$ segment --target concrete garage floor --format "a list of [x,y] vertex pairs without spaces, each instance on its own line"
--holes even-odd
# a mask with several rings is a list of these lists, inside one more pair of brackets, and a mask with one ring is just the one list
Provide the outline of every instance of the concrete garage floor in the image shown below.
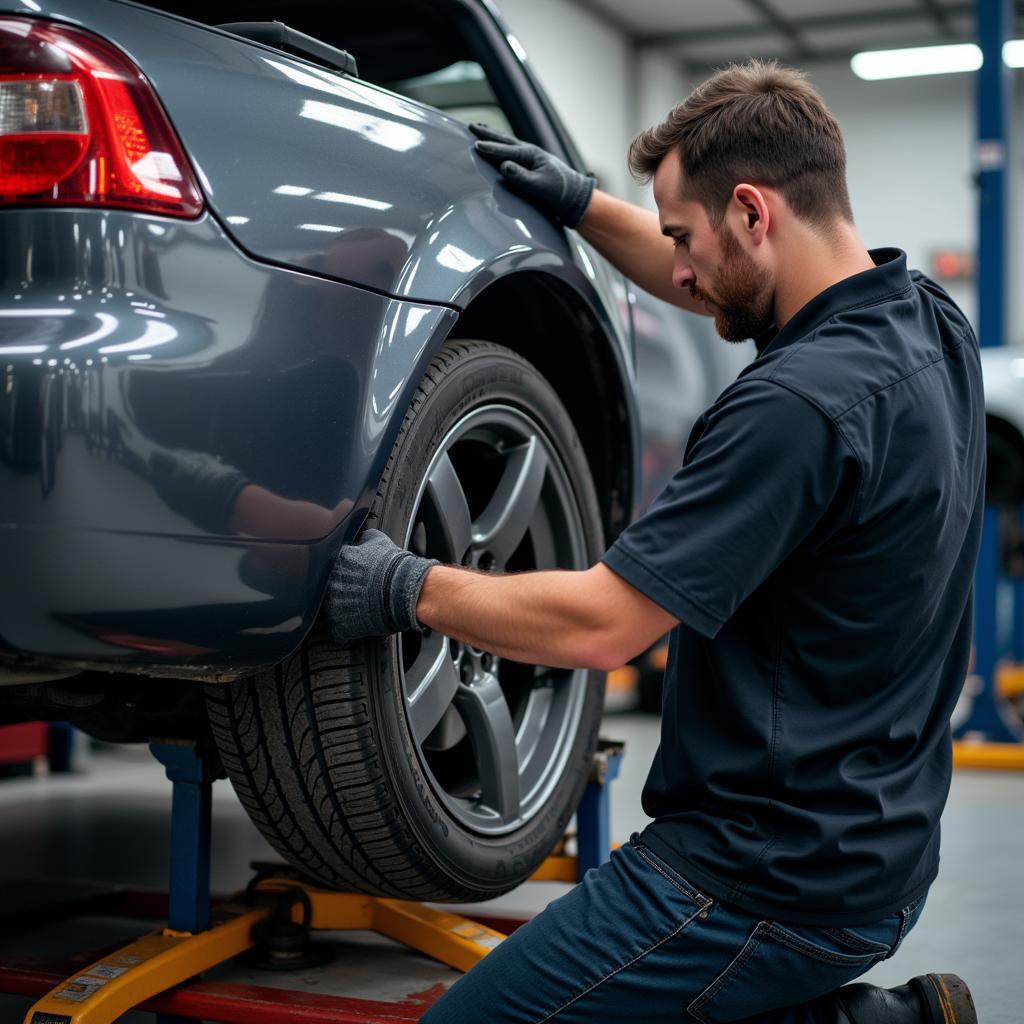
[[[1021,865],[1024,861],[1024,774],[958,771],[943,821],[943,863],[922,918],[895,958],[875,968],[865,980],[889,986],[926,971],[955,971],[972,986],[982,1024],[1018,1024],[1022,1017],[1016,987],[1022,935]],[[166,889],[169,837],[170,785],[144,747],[120,747],[93,753],[88,772],[45,779],[17,778],[0,781],[0,885],[10,879],[84,880],[133,888]],[[359,974],[365,998],[399,998],[394,979],[414,979],[403,991],[421,991],[454,977],[447,969],[368,935],[346,936],[346,968]],[[655,716],[626,713],[607,714],[603,735],[626,741],[626,758],[612,792],[612,831],[620,842],[646,823],[638,798],[659,732]],[[212,891],[228,894],[248,880],[250,860],[278,858],[251,825],[226,781],[214,788]],[[139,925],[83,919],[73,929],[0,935],[0,961],[4,951],[59,956],[78,948],[95,948],[125,932],[127,939]],[[531,884],[479,908],[504,916],[528,916],[569,887],[553,883]],[[19,1022],[32,1000],[0,995],[0,1021]],[[152,1015],[133,1013],[121,1018],[127,1024],[150,1024]],[[323,992],[331,991],[322,977],[303,979]],[[246,979],[260,985],[274,983],[265,975],[246,974]]]

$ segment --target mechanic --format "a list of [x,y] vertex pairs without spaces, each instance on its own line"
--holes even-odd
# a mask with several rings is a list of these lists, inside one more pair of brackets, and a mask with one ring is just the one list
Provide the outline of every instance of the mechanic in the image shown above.
[[892,990],[850,981],[896,950],[918,919],[939,863],[939,820],[951,780],[950,715],[966,675],[971,639],[972,574],[980,536],[985,429],[977,342],[961,310],[896,249],[865,250],[852,220],[840,127],[801,72],[753,60],[718,72],[631,145],[630,169],[652,180],[658,215],[613,198],[545,151],[478,125],[476,147],[514,189],[580,232],[637,284],[688,309],[702,304],[725,340],[757,339],[758,356],[697,422],[682,467],[652,506],[589,570],[492,575],[418,558],[373,529],[341,552],[330,585],[328,614],[338,641],[425,627],[518,662],[608,670],[625,663],[671,629],[660,743],[642,797],[651,824],[460,979],[422,1019],[429,1024],[666,1021],[850,1024],[977,1024],[969,990],[955,974],[926,974]]

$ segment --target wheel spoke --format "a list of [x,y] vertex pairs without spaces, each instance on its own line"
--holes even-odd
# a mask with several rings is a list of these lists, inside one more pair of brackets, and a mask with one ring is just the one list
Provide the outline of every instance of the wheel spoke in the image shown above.
[[529,695],[516,738],[517,752],[521,773],[527,776],[534,755],[539,745],[553,702],[553,689],[549,686],[542,686],[531,691]]
[[[514,832],[546,806],[558,786],[586,704],[586,673],[539,670],[530,678],[527,666],[499,673],[483,651],[429,633],[423,638],[405,637],[402,673],[408,721],[422,767],[449,813],[472,832],[494,837]],[[542,422],[519,408],[485,397],[448,429],[436,446],[408,527],[408,544],[414,552],[452,563],[499,571],[585,568],[588,537],[578,507],[576,481],[561,460],[557,440],[550,440]]]
[[496,569],[502,569],[521,542],[536,511],[548,468],[548,459],[543,447],[535,436],[525,444],[516,448],[509,454],[502,477],[490,501],[473,526],[473,545],[478,550],[486,550],[493,556]]
[[505,824],[518,818],[520,808],[520,790],[519,767],[514,728],[508,704],[496,676],[489,673],[477,678],[473,685],[460,684],[454,700],[467,725],[481,783],[481,802],[497,812]]
[[533,568],[540,570],[549,570],[559,568],[558,550],[551,523],[547,515],[535,516],[530,526],[529,531],[533,555]]
[[440,532],[447,556],[451,562],[458,564],[469,549],[472,539],[471,519],[465,494],[448,454],[444,453],[427,479],[427,493],[434,516],[432,525]]
[[450,705],[459,687],[459,680],[450,652],[447,638],[435,632],[428,639],[411,666],[406,670],[405,681],[410,727],[417,745],[421,745],[433,731]]

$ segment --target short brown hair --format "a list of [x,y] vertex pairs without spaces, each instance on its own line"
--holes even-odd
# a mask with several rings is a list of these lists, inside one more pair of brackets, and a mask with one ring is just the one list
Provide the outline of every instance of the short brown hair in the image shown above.
[[681,158],[687,194],[702,202],[714,227],[720,226],[735,184],[745,181],[778,189],[796,215],[820,228],[826,228],[838,218],[853,221],[846,181],[846,155],[840,126],[802,72],[779,65],[776,61],[750,60],[718,71],[669,112],[665,121],[638,134],[629,150],[629,168],[638,180],[648,182],[666,154],[675,146]]

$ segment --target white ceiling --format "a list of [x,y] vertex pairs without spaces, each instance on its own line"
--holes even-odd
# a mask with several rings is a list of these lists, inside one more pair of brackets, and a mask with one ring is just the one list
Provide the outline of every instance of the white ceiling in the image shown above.
[[[848,57],[858,50],[967,41],[974,39],[974,2],[962,0],[574,0],[642,45],[663,48],[691,65],[708,65],[750,56],[775,56],[799,62]],[[1018,31],[1024,10],[1024,2],[1017,0]]]

